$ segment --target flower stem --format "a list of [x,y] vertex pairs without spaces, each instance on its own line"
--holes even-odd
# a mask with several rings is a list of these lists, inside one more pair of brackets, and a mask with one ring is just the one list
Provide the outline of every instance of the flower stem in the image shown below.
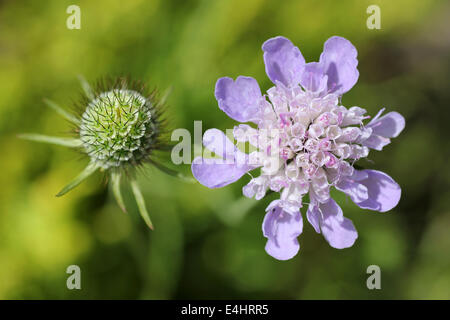
[[61,116],[70,122],[71,122],[78,125],[81,123],[79,119],[74,116],[67,111],[60,107],[59,105],[52,101],[48,99],[44,99],[44,103],[49,107],[52,109]]
[[69,147],[80,147],[82,144],[81,140],[73,138],[65,138],[49,136],[37,134],[21,134],[17,136],[22,139],[34,141],[59,145]]
[[121,174],[116,172],[113,172],[111,175],[112,187],[113,193],[116,200],[120,208],[126,213],[127,211],[124,204],[123,198],[121,193],[120,186]]
[[195,183],[198,182],[194,179],[190,177],[188,177],[177,171],[167,167],[166,166],[151,159],[148,159],[149,162],[162,172],[174,177],[182,180],[189,183]]
[[154,228],[147,210],[146,207],[144,199],[138,184],[136,180],[134,179],[130,181],[132,189],[132,190],[134,194],[138,207],[140,213],[142,217],[146,223],[149,228],[153,230]]
[[99,165],[93,162],[91,162],[76,178],[62,189],[56,196],[58,197],[62,196],[77,186],[93,173],[99,168]]
[[88,98],[90,100],[94,100],[94,98],[95,98],[91,87],[84,77],[82,75],[78,75],[78,78],[81,84],[82,88],[84,92]]

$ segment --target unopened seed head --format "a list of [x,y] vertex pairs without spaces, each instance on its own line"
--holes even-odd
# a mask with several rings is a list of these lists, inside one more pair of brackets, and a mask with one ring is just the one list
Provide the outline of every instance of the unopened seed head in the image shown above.
[[105,169],[113,167],[119,167],[127,165],[137,165],[147,156],[152,146],[152,142],[155,138],[157,131],[156,124],[153,118],[151,102],[136,91],[125,89],[114,89],[110,91],[102,93],[89,103],[82,117],[80,129],[80,137],[83,143],[83,147],[92,160],[96,162]]

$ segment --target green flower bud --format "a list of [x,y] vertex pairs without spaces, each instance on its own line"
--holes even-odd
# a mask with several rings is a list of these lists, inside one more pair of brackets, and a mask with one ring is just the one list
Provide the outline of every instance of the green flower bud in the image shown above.
[[74,180],[63,188],[56,196],[61,196],[74,188],[96,171],[100,170],[110,174],[113,193],[120,207],[125,211],[125,207],[120,190],[120,182],[125,173],[129,180],[138,205],[139,212],[149,227],[153,227],[145,205],[143,196],[136,181],[136,168],[147,163],[171,175],[180,176],[178,173],[166,167],[154,157],[154,151],[170,150],[168,144],[164,138],[163,122],[161,118],[161,108],[164,104],[167,94],[160,100],[155,92],[146,92],[145,87],[138,82],[131,82],[122,78],[115,81],[101,82],[93,89],[84,79],[80,78],[84,93],[79,106],[80,116],[78,117],[63,109],[53,102],[45,99],[46,104],[75,126],[76,138],[65,138],[53,137],[36,134],[25,134],[20,137],[30,140],[55,144],[76,148],[90,158],[90,164]]
[[135,166],[141,163],[150,153],[154,143],[158,138],[158,132],[159,130],[157,121],[152,113],[152,102],[144,97],[136,91],[123,89],[113,89],[113,90],[103,93],[89,103],[85,111],[82,116],[80,128],[80,138],[83,144],[84,149],[94,162],[98,163],[102,168],[107,169],[112,167]]

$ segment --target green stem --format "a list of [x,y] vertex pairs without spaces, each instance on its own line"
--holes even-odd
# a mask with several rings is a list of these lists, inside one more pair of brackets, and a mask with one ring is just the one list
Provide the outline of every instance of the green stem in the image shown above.
[[131,181],[131,185],[138,207],[140,214],[146,223],[149,228],[153,230],[154,228],[147,210],[146,207],[144,199],[138,184],[136,180],[134,179],[132,180]]
[[95,98],[91,87],[84,77],[82,75],[78,75],[78,78],[81,84],[82,88],[89,100],[94,100],[94,98]]
[[111,174],[112,186],[112,190],[115,198],[119,206],[122,210],[122,211],[127,212],[124,203],[123,198],[121,193],[120,186],[121,174],[116,172],[114,172]]
[[186,182],[191,183],[195,183],[198,182],[194,179],[190,177],[188,177],[177,171],[169,168],[151,159],[148,159],[151,164],[162,172],[174,177],[181,179]]
[[91,162],[76,178],[62,189],[56,196],[58,197],[62,196],[77,186],[93,173],[99,168],[99,165],[93,162]]
[[159,101],[157,106],[161,106],[164,105],[167,100],[169,96],[172,91],[172,86],[170,86],[170,87],[166,89],[163,95]]
[[38,134],[22,134],[18,135],[19,138],[34,141],[59,145],[69,147],[79,147],[82,145],[82,141],[80,139],[72,138],[65,138],[49,136]]
[[67,120],[75,124],[79,125],[81,122],[80,120],[59,106],[59,105],[52,101],[48,99],[44,99],[44,103],[49,107],[59,114],[61,116]]

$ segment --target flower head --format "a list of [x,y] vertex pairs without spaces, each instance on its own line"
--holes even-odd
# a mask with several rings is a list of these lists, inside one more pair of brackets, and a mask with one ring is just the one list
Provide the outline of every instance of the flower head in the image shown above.
[[275,258],[282,260],[290,259],[297,254],[299,247],[297,237],[301,234],[303,226],[300,210],[304,196],[309,195],[307,219],[318,233],[322,233],[331,246],[341,249],[352,246],[358,235],[350,219],[344,217],[341,208],[330,196],[330,188],[334,187],[345,193],[360,207],[383,212],[392,209],[399,202],[401,190],[398,184],[386,174],[373,170],[357,170],[354,166],[355,162],[368,156],[370,149],[380,150],[403,130],[405,123],[404,118],[394,111],[381,116],[382,111],[367,124],[363,124],[368,117],[365,109],[355,106],[348,108],[341,104],[341,96],[356,84],[359,74],[356,48],[347,40],[336,36],[326,40],[319,62],[306,63],[299,49],[283,36],[267,40],[262,46],[267,74],[275,85],[263,96],[255,78],[239,76],[235,81],[227,77],[219,79],[216,84],[215,95],[220,108],[230,117],[242,123],[250,122],[255,125],[241,124],[233,129],[234,138],[239,142],[250,143],[256,150],[248,154],[241,152],[221,131],[214,129],[206,131],[203,138],[204,145],[223,159],[210,159],[196,158],[192,165],[193,176],[201,183],[210,188],[222,187],[236,181],[253,169],[260,168],[261,175],[252,179],[243,189],[243,194],[248,198],[262,199],[268,191],[279,192],[281,198],[268,205],[263,223],[263,234],[267,238],[266,251]]
[[153,227],[144,202],[142,194],[136,180],[136,168],[148,163],[153,165],[167,173],[177,174],[158,162],[156,152],[167,149],[163,121],[161,117],[161,108],[166,97],[159,99],[156,91],[148,92],[144,85],[124,78],[99,82],[93,89],[84,79],[80,78],[84,91],[77,116],[63,109],[53,102],[46,99],[47,104],[67,120],[74,126],[74,138],[51,137],[37,134],[27,134],[21,135],[22,138],[42,142],[57,144],[76,148],[89,157],[90,162],[83,172],[61,190],[56,196],[62,196],[78,185],[97,170],[108,173],[111,178],[114,196],[122,210],[126,211],[120,189],[121,178],[128,177],[137,202],[140,213],[149,227]]
[[152,111],[152,102],[144,97],[137,91],[125,89],[114,89],[107,92],[102,93],[88,104],[81,118],[80,133],[80,138],[86,151],[93,161],[97,162],[104,169],[129,165],[133,166],[143,161],[149,154],[153,146],[153,143],[159,131],[157,119]]

